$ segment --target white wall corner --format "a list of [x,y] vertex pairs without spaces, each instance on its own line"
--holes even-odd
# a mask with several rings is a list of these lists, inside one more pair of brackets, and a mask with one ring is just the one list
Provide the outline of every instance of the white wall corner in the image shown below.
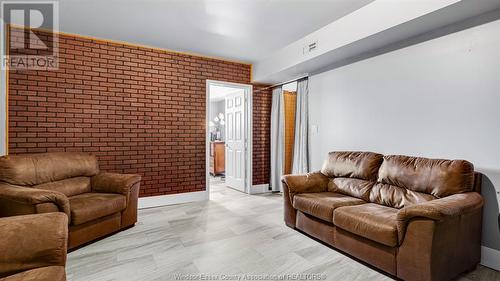
[[270,192],[269,188],[269,184],[262,184],[258,185],[253,185],[250,191],[250,194],[257,194]]
[[186,203],[192,202],[196,202],[209,200],[209,191],[200,191],[198,192],[191,192],[175,194],[155,196],[145,197],[139,198],[138,203],[138,208],[141,209],[157,207]]
[[484,266],[500,271],[500,251],[498,250],[483,246],[481,248],[481,261],[480,263]]

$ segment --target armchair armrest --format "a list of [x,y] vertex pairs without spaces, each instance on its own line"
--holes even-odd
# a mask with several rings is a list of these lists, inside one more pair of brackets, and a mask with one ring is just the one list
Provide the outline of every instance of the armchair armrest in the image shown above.
[[319,172],[314,172],[301,175],[284,175],[282,178],[282,183],[287,186],[290,194],[291,200],[296,193],[314,192],[323,192],[327,190],[329,178]]
[[9,275],[31,269],[48,266],[65,266],[66,260],[68,229],[68,219],[66,215],[59,213],[51,213],[8,217],[4,218],[0,218],[0,245],[0,277]]
[[63,194],[57,191],[45,190],[35,188],[12,185],[7,183],[0,183],[0,200],[3,206],[0,207],[0,215],[4,215],[4,211],[10,208],[14,209],[20,205],[25,206],[33,206],[34,209],[33,213],[37,213],[36,208],[37,205],[47,203],[51,203],[55,205],[60,212],[64,212],[70,218],[70,207],[68,198]]
[[127,174],[109,173],[100,173],[97,175],[92,177],[91,182],[92,190],[96,192],[112,193],[116,193],[126,195],[128,200],[130,190],[133,186],[141,181],[141,176],[136,174]]
[[398,236],[401,243],[405,235],[407,226],[410,220],[414,218],[423,218],[435,221],[444,221],[451,218],[479,210],[481,210],[484,202],[482,196],[476,192],[468,192],[466,193],[456,194],[423,203],[413,205],[400,209],[397,214],[397,222]]

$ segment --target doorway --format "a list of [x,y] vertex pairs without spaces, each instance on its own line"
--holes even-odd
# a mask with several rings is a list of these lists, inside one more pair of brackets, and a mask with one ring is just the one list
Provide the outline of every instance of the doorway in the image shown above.
[[206,172],[207,176],[206,180],[207,190],[210,195],[210,186],[221,188],[230,188],[245,193],[249,193],[251,188],[252,168],[252,86],[250,85],[225,82],[221,81],[207,80],[206,87],[206,92],[207,96],[206,103]]

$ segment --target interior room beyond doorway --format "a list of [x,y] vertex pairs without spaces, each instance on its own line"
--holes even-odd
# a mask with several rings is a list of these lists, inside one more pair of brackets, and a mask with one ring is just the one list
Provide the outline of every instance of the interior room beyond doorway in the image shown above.
[[208,146],[208,184],[232,188],[243,192],[247,192],[247,181],[251,167],[246,163],[249,161],[248,151],[249,136],[248,131],[251,125],[249,123],[248,100],[247,96],[250,91],[250,86],[245,85],[218,83],[209,83],[208,88],[208,111],[207,118],[208,134],[207,138]]

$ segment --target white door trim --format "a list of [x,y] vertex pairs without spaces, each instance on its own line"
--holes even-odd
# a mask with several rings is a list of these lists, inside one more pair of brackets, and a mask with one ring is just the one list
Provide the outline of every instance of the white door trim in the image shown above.
[[206,135],[206,190],[209,195],[210,187],[210,178],[209,173],[210,157],[209,153],[210,147],[209,128],[208,124],[210,116],[210,90],[209,92],[210,85],[226,86],[240,88],[245,90],[245,102],[246,106],[245,110],[246,130],[247,142],[245,154],[246,167],[245,176],[245,193],[250,194],[252,187],[252,181],[253,169],[252,165],[253,145],[253,86],[249,84],[245,84],[221,81],[206,79],[206,117],[205,119]]

